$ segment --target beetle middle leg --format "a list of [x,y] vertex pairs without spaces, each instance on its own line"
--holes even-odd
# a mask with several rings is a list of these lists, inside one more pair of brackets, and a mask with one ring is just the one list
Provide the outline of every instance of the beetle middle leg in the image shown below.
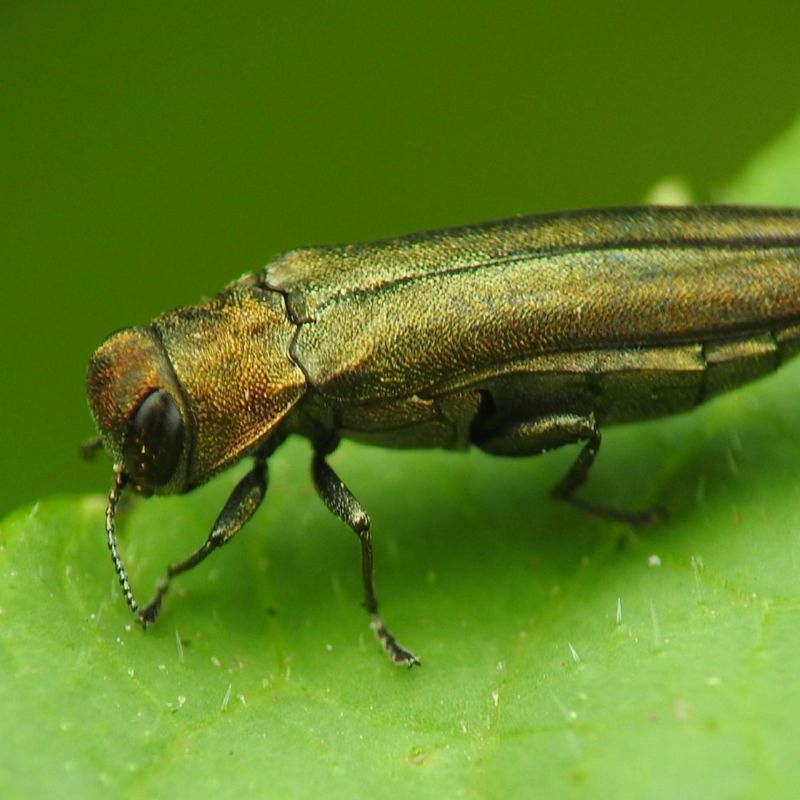
[[155,622],[160,611],[163,598],[167,592],[172,578],[196,566],[215,550],[229,542],[241,529],[256,511],[266,494],[267,482],[266,456],[261,455],[256,457],[253,467],[236,486],[216,520],[209,535],[201,547],[184,560],[170,564],[165,575],[158,585],[154,597],[137,615],[138,620],[145,628]]
[[378,610],[378,604],[373,585],[373,556],[369,517],[359,502],[326,461],[326,457],[336,446],[336,441],[316,446],[312,466],[312,475],[315,486],[321,498],[330,511],[349,526],[358,537],[361,545],[362,577],[364,592],[364,605],[371,618],[371,628],[386,653],[394,663],[411,667],[422,663],[415,655],[399,644],[383,622]]
[[523,419],[512,419],[483,431],[473,431],[472,440],[482,449],[494,455],[518,456],[537,455],[565,445],[584,442],[583,447],[567,473],[552,490],[552,495],[588,513],[634,525],[648,525],[663,517],[664,513],[662,509],[628,510],[598,504],[575,495],[576,491],[585,483],[590,469],[600,448],[601,434],[593,415],[563,414],[551,414]]

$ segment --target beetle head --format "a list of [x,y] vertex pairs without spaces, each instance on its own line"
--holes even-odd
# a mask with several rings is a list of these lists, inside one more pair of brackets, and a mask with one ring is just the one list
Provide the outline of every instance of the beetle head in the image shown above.
[[184,492],[207,481],[215,473],[258,449],[280,424],[305,392],[305,375],[289,354],[295,326],[287,317],[281,295],[249,285],[234,285],[210,302],[165,313],[144,328],[124,329],[112,335],[94,354],[88,368],[87,389],[89,404],[104,445],[136,491],[145,494],[166,494]]
[[126,475],[133,488],[142,494],[179,492],[185,488],[191,445],[190,424],[183,394],[158,334],[151,327],[124,329],[110,336],[90,359],[87,380],[87,392],[90,408],[103,444]]

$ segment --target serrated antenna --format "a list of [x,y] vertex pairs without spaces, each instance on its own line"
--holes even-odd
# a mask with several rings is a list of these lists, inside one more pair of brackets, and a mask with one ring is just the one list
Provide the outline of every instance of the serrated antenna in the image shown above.
[[132,612],[137,612],[138,604],[131,589],[123,563],[119,554],[115,529],[115,519],[117,507],[123,490],[129,477],[123,471],[121,465],[115,463],[114,467],[115,481],[109,494],[105,520],[108,545],[114,566],[127,603]]

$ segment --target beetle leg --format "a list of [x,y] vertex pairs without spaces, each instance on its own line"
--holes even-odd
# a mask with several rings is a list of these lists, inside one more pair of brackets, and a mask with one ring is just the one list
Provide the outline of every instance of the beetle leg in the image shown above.
[[540,454],[568,444],[585,443],[567,473],[552,490],[552,495],[588,513],[634,525],[648,525],[664,517],[664,511],[658,508],[639,511],[626,510],[606,506],[575,496],[575,492],[584,484],[601,445],[601,433],[592,414],[587,416],[574,414],[554,414],[528,419],[509,421],[491,431],[489,435],[477,435],[477,444],[487,452],[498,455],[520,456]]
[[574,436],[573,441],[585,443],[566,475],[553,488],[551,492],[554,498],[561,499],[586,512],[633,525],[642,526],[651,524],[664,516],[663,509],[630,510],[614,508],[594,503],[583,498],[575,496],[575,492],[585,483],[590,469],[599,451],[602,436],[593,416],[588,418],[568,415],[558,415],[563,434]]
[[358,537],[361,545],[362,578],[364,590],[364,605],[371,617],[371,628],[386,653],[394,663],[411,667],[422,663],[415,655],[400,645],[385,625],[378,611],[378,604],[373,585],[373,555],[370,531],[370,519],[359,502],[326,461],[325,457],[330,448],[315,450],[312,468],[313,481],[321,498],[330,511],[349,526]]
[[267,483],[266,457],[261,455],[256,457],[253,467],[236,486],[216,520],[208,537],[201,547],[184,560],[170,564],[164,577],[157,587],[155,595],[145,608],[138,613],[137,618],[145,628],[154,623],[159,614],[163,598],[167,592],[171,578],[196,566],[215,550],[230,541],[241,529],[252,516],[261,503],[266,493]]

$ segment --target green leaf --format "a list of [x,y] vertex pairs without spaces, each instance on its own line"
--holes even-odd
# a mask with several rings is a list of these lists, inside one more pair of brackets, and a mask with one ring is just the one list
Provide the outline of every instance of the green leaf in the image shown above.
[[[441,453],[401,453],[344,445],[332,462],[373,516],[378,589],[385,617],[401,641],[422,656],[423,667],[410,671],[390,666],[370,634],[360,600],[358,541],[319,502],[308,479],[308,445],[291,441],[273,459],[270,492],[263,509],[233,543],[175,584],[158,625],[145,633],[133,626],[111,569],[103,531],[104,497],[53,498],[12,514],[0,526],[0,797],[191,796],[246,797],[446,797],[567,796],[791,796],[800,779],[795,737],[800,710],[800,490],[796,478],[800,449],[800,362],[686,416],[609,431],[586,495],[626,507],[661,505],[670,509],[670,520],[644,533],[585,516],[550,500],[548,490],[570,463],[572,451],[524,461]],[[122,553],[141,601],[169,563],[199,545],[242,469],[189,496],[136,503],[120,517]],[[800,125],[758,159],[723,196],[738,201],[800,203],[800,131]]]

